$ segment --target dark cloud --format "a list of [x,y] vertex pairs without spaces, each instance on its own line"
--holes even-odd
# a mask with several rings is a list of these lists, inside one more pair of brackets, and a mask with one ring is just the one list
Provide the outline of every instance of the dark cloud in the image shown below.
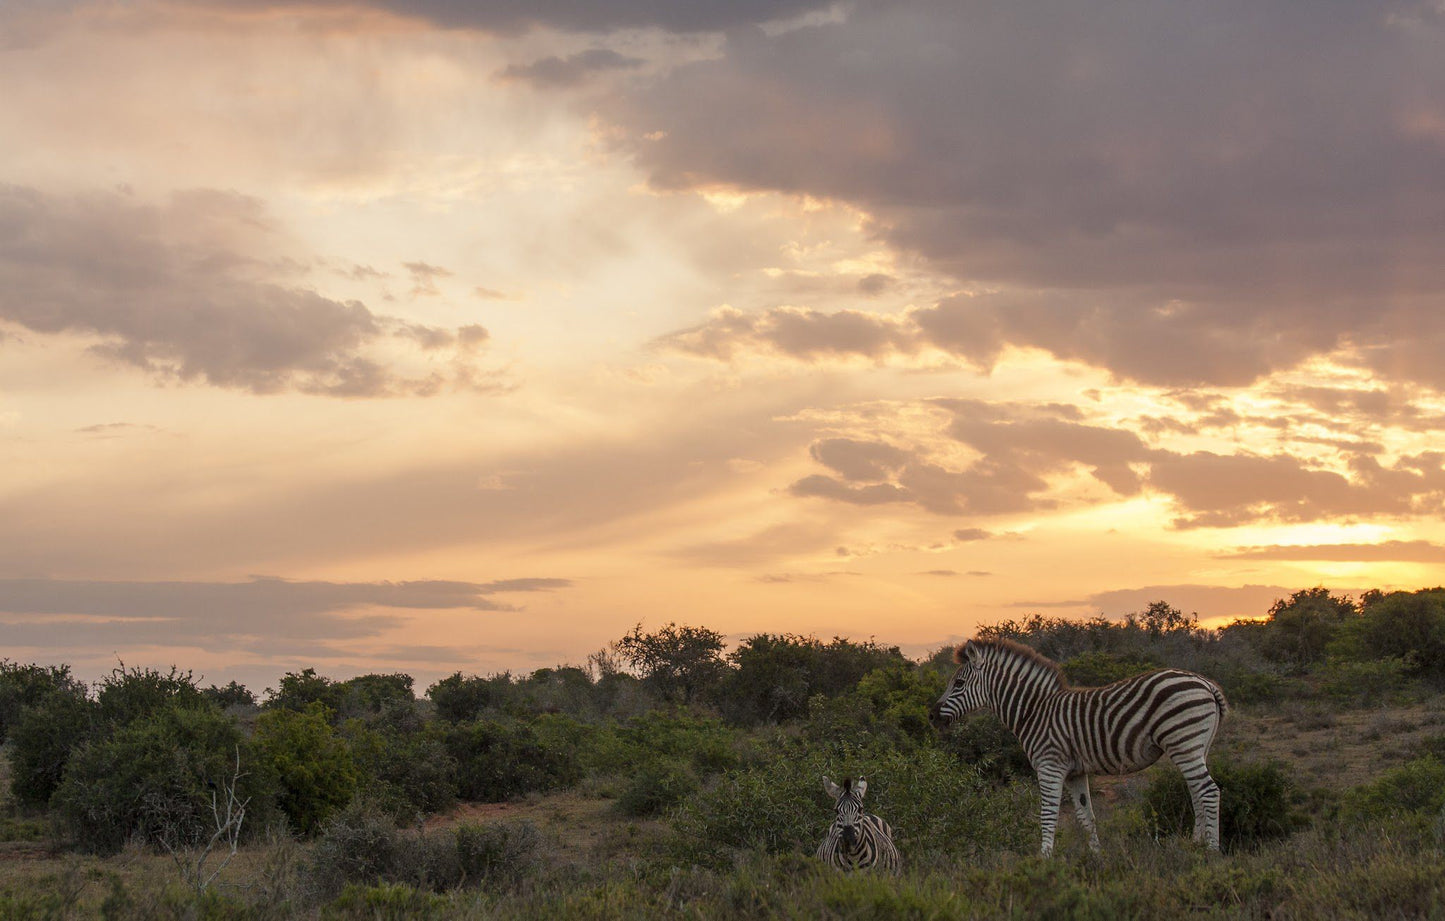
[[989,539],[994,536],[991,532],[980,528],[964,528],[953,531],[953,538],[958,541],[965,542],[970,542]]
[[791,307],[777,307],[759,314],[748,314],[732,308],[719,309],[703,324],[671,334],[657,341],[658,346],[703,357],[729,361],[738,352],[763,351],[779,353],[802,360],[815,360],[831,357],[861,356],[876,359],[912,350],[915,334],[907,324],[882,316],[854,310],[827,312]]
[[334,641],[372,636],[405,623],[399,614],[352,613],[358,609],[513,611],[515,607],[493,599],[492,595],[564,588],[572,583],[564,579],[517,579],[486,583],[435,581],[348,583],[255,578],[242,582],[149,582],[36,579],[0,579],[0,640],[7,645],[80,648],[156,645],[263,651],[255,644],[285,640],[288,651],[296,641]]
[[[946,0],[902,4],[864,0],[849,7],[846,19],[767,36],[757,30],[732,32],[722,56],[682,66],[638,95],[620,98],[613,116],[631,129],[637,157],[662,188],[722,184],[843,199],[874,215],[876,231],[957,278],[1000,293],[947,299],[912,318],[922,339],[987,366],[1007,344],[1037,347],[1132,379],[1163,384],[1242,384],[1321,352],[1343,349],[1383,377],[1445,385],[1445,313],[1437,309],[1445,288],[1445,183],[1445,54],[1445,16],[1431,3],[1261,4],[1237,0],[1207,6],[1122,2],[1085,6],[1061,2],[1007,6]],[[731,322],[770,342],[771,313]],[[875,355],[878,346],[847,344],[833,348]],[[827,317],[808,317],[816,334]]]
[[436,283],[440,279],[450,277],[454,274],[446,268],[430,264],[420,261],[402,263],[411,278],[413,287],[410,293],[412,297],[425,296],[435,296],[441,293]]
[[[430,350],[456,345],[458,333],[375,315],[359,302],[331,300],[290,280],[298,270],[281,236],[257,200],[229,193],[201,191],[176,194],[164,208],[139,204],[124,196],[107,194],[61,199],[23,188],[0,187],[0,318],[39,333],[91,336],[95,354],[165,377],[263,393],[291,390],[328,396],[359,397],[431,393],[446,382],[436,376],[409,380],[365,354],[366,347],[389,338],[409,339]],[[469,345],[480,340],[468,331]]]
[[331,9],[372,8],[427,21],[440,27],[474,29],[515,34],[538,26],[573,32],[606,32],[620,29],[657,28],[675,32],[717,31],[741,25],[789,18],[830,5],[831,0],[607,0],[489,0],[480,3],[467,0],[193,0],[196,5],[244,10]]
[[1349,543],[1305,545],[1277,545],[1242,547],[1217,556],[1226,559],[1236,559],[1363,562],[1378,561],[1433,563],[1445,563],[1445,547],[1423,540],[1394,540],[1371,544]]
[[550,56],[525,65],[511,65],[497,74],[497,79],[503,82],[524,82],[542,89],[558,89],[575,87],[583,84],[595,74],[621,70],[635,69],[644,63],[641,59],[628,57],[610,49],[594,48],[565,57]]

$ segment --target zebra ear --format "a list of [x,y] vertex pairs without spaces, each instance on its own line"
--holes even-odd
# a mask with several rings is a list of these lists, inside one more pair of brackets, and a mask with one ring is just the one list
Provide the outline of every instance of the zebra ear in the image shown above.
[[978,644],[972,641],[968,641],[956,648],[954,655],[955,662],[961,665],[967,662],[975,664],[979,661],[982,652]]
[[856,785],[856,788],[859,799],[862,799],[866,794],[868,785],[866,780],[859,778]]
[[838,799],[844,791],[835,784],[825,775],[823,777],[823,786],[826,793],[834,799]]

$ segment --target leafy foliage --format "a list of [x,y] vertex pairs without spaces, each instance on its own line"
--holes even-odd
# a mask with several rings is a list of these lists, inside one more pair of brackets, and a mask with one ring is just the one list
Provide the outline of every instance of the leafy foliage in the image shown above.
[[10,734],[11,752],[12,792],[22,803],[41,804],[48,802],[60,783],[67,764],[75,749],[89,737],[96,720],[96,704],[85,696],[83,688],[66,686],[47,693],[35,704],[24,708]]
[[[1220,822],[1221,844],[1226,851],[1252,847],[1262,842],[1289,836],[1308,822],[1298,808],[1298,788],[1291,772],[1284,764],[1274,761],[1237,763],[1217,758],[1210,766],[1210,771],[1220,789]],[[1156,835],[1192,834],[1194,816],[1188,788],[1181,773],[1170,767],[1157,769],[1143,795],[1144,810]]]
[[576,735],[567,731],[577,726],[562,717],[551,717],[531,723],[487,720],[458,724],[449,728],[445,735],[445,747],[457,764],[458,792],[464,799],[491,802],[501,801],[530,792],[550,790],[576,783],[582,776]]
[[293,828],[303,834],[315,832],[326,818],[349,802],[357,789],[358,775],[352,753],[330,724],[330,712],[321,702],[314,702],[303,710],[277,709],[263,713],[257,718],[254,739],[258,767],[273,786],[278,807],[289,819]]
[[80,696],[85,696],[85,686],[72,676],[68,665],[46,666],[34,664],[24,665],[0,658],[0,743],[4,742],[19,719],[23,708],[36,706],[46,697],[55,692],[63,692]]
[[865,675],[877,669],[909,665],[897,647],[883,647],[871,642],[861,643],[837,637],[826,645],[816,638],[791,635],[758,634],[747,639],[727,657],[733,668],[720,683],[718,703],[724,715],[733,721],[750,725],[800,718],[808,713],[810,699],[817,694],[834,697],[854,689]]
[[706,628],[669,624],[652,633],[643,633],[641,623],[616,643],[618,654],[641,673],[644,681],[666,702],[689,704],[721,677],[725,667],[720,655],[724,645],[722,634]]
[[[70,836],[86,847],[104,853],[115,853],[133,835],[152,843],[186,848],[211,833],[210,795],[233,777],[238,757],[250,761],[246,743],[236,722],[213,709],[170,706],[148,716],[138,718],[106,737],[81,746],[70,760],[54,799],[57,817]],[[246,777],[242,797],[257,789],[256,778]]]
[[122,727],[170,708],[204,709],[213,706],[197,686],[192,672],[180,670],[173,665],[166,674],[151,668],[127,667],[122,663],[99,683],[97,697],[99,719],[109,726]]

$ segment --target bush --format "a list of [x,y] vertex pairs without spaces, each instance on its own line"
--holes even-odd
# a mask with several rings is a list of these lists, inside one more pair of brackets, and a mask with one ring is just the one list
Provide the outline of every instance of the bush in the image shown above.
[[276,690],[267,689],[267,699],[263,705],[267,709],[277,709],[304,712],[314,704],[320,704],[327,708],[333,719],[339,718],[345,693],[344,686],[316,673],[315,668],[307,668],[298,673],[286,673],[281,679]]
[[1354,661],[1332,657],[1319,670],[1321,686],[1332,698],[1346,705],[1367,706],[1383,704],[1400,695],[1407,686],[1407,667],[1402,659],[1389,658],[1370,661]]
[[592,735],[586,747],[585,754],[588,770],[607,773],[629,772],[660,759],[689,762],[699,775],[710,775],[738,765],[742,733],[715,719],[693,716],[683,712],[672,713],[653,711]]
[[1098,687],[1159,668],[1161,664],[1150,657],[1136,652],[1114,653],[1098,651],[1091,651],[1074,656],[1061,664],[1070,684],[1081,687]]
[[277,803],[298,833],[309,834],[317,830],[326,818],[349,802],[356,790],[358,778],[352,754],[330,724],[330,711],[317,701],[302,711],[276,708],[257,717],[254,740],[258,765],[273,786]]
[[[1297,809],[1298,788],[1287,767],[1276,760],[1236,764],[1221,758],[1210,766],[1210,771],[1220,789],[1220,834],[1222,847],[1227,851],[1250,848],[1267,841],[1287,837],[1309,822]],[[1143,807],[1149,827],[1154,835],[1192,835],[1194,824],[1192,802],[1182,774],[1171,766],[1155,771],[1143,794]]]
[[533,874],[541,864],[542,854],[541,837],[532,823],[521,822],[510,824],[462,824],[457,826],[453,833],[458,863],[462,874],[456,885],[468,882],[513,884]]
[[444,811],[455,803],[457,792],[457,764],[441,740],[418,730],[411,731],[374,729],[358,719],[351,719],[342,727],[363,782],[370,797],[380,802],[400,818],[409,819],[419,812],[426,814]]
[[564,727],[578,725],[565,718],[554,717],[527,723],[486,721],[458,724],[448,729],[445,736],[446,748],[457,763],[458,793],[463,799],[496,802],[531,792],[555,789],[576,783],[582,776],[579,749]]
[[97,694],[98,714],[101,721],[110,726],[121,727],[174,708],[205,709],[213,706],[196,685],[192,671],[180,671],[173,665],[166,674],[153,669],[136,667],[128,668],[121,664],[100,682]]
[[659,815],[671,809],[699,788],[698,778],[687,765],[671,759],[659,759],[643,766],[632,773],[617,801],[616,808],[623,816],[644,817]]
[[509,674],[484,678],[473,676],[463,676],[460,671],[428,687],[427,695],[434,703],[438,718],[452,722],[461,722],[474,720],[489,710],[503,710],[508,702],[515,697]]
[[390,816],[370,802],[358,798],[321,824],[308,869],[308,877],[317,894],[324,898],[334,898],[349,884],[369,885],[397,875],[402,847],[401,834]]
[[[134,835],[152,844],[183,850],[207,839],[216,830],[211,812],[212,790],[222,796],[235,778],[239,756],[243,773],[250,759],[242,733],[233,720],[214,710],[173,707],[133,722],[105,738],[84,744],[74,752],[53,801],[60,824],[83,848],[105,854],[115,853]],[[248,774],[235,782],[238,799],[246,800],[259,788],[258,779]]]
[[668,847],[677,858],[713,866],[727,866],[738,850],[813,853],[832,820],[831,802],[822,789],[822,777],[863,776],[870,782],[865,807],[890,823],[905,861],[916,859],[923,852],[940,852],[955,857],[999,849],[1026,850],[1036,845],[1036,826],[1027,820],[1034,812],[1028,785],[993,788],[975,771],[959,764],[945,752],[928,748],[907,752],[885,745],[842,754],[794,743],[765,764],[724,773],[713,785],[688,798],[673,817],[674,838]]
[[437,892],[469,885],[511,885],[535,872],[541,861],[541,837],[530,823],[486,825],[462,824],[450,830],[420,835],[404,834],[376,804],[358,799],[325,823],[316,841],[307,875],[318,897],[332,898],[349,886],[374,886],[380,884],[405,884]]
[[995,783],[1004,783],[1017,779],[1034,777],[1033,769],[1017,737],[993,713],[981,712],[972,715],[952,726],[940,736],[940,746],[964,764],[979,772],[981,776]]
[[85,686],[71,675],[68,665],[53,666],[23,665],[0,658],[0,743],[4,742],[18,721],[24,708],[36,706],[45,698],[55,692],[65,692],[77,697],[85,697]]
[[1433,755],[1426,754],[1385,772],[1374,781],[1357,787],[1346,795],[1342,812],[1351,821],[1369,820],[1410,815],[1424,816],[1432,819],[1445,809],[1445,763]]
[[1400,591],[1381,596],[1365,606],[1360,616],[1347,624],[1330,650],[1351,659],[1400,659],[1408,673],[1429,679],[1437,684],[1445,684],[1445,589],[1430,589],[1412,593]]
[[219,687],[213,684],[201,692],[206,699],[223,710],[233,707],[253,707],[257,704],[255,694],[238,682],[233,680],[223,687]]
[[834,697],[854,689],[864,676],[875,670],[909,664],[897,647],[885,647],[869,642],[863,644],[836,637],[826,645],[816,638],[791,635],[758,634],[746,640],[727,657],[735,668],[721,680],[718,705],[729,720],[749,725],[767,722],[781,722],[807,716],[812,696]]
[[392,883],[368,886],[348,884],[333,901],[324,907],[321,916],[326,921],[406,921],[413,918],[422,921],[442,916],[450,903],[443,897],[417,889],[402,883]]
[[73,749],[88,737],[94,724],[96,705],[85,696],[82,688],[73,686],[53,691],[45,696],[36,704],[24,708],[11,732],[11,754],[12,791],[19,801],[30,804],[47,803],[60,783]]

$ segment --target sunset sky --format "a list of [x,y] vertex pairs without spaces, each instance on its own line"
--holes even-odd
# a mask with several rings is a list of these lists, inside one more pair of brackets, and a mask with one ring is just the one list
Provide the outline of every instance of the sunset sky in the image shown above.
[[1206,619],[1256,615],[1296,588],[1413,588],[1445,582],[1445,12],[1441,2],[812,2],[808,0],[0,0],[0,657],[69,664],[90,680],[122,661],[263,686],[304,665],[336,677],[381,670],[436,677],[575,663],[635,625],[706,624],[734,640],[761,631],[878,638],[916,655],[1006,616],[1125,614],[1160,598]]

